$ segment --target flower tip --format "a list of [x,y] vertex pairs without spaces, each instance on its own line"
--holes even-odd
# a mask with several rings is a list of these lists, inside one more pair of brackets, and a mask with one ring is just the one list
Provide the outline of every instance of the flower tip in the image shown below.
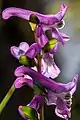
[[8,8],[4,10],[3,9],[2,16],[3,19],[7,19],[12,16],[11,15],[10,13],[9,15],[9,9]]
[[73,81],[73,82],[77,83],[78,79],[78,74],[74,76]]
[[62,9],[66,8],[67,10],[68,6],[66,4],[62,3],[61,5],[61,9]]
[[14,72],[15,77],[16,76],[20,76],[25,75],[23,73],[24,69],[23,71],[24,67],[24,65],[17,67]]

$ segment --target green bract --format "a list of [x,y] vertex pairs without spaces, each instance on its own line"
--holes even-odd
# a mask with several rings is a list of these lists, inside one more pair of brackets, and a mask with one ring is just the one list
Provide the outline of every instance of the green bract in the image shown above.
[[23,65],[30,66],[31,67],[35,66],[35,61],[32,59],[31,59],[24,55],[22,55],[21,57],[20,55],[19,62]]
[[51,40],[47,43],[43,49],[44,49],[44,52],[48,52],[55,47],[55,46],[58,41],[59,40],[53,39]]
[[22,110],[21,108],[23,114],[24,114],[25,117],[30,119],[31,120],[37,120],[38,117],[37,114],[36,110],[32,108],[29,106],[22,106]]

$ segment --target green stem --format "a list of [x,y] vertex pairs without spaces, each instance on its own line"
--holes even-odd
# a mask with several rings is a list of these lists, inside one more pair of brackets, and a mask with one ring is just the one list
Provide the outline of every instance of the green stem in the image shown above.
[[0,104],[0,114],[1,114],[4,108],[8,102],[15,90],[14,84],[13,84],[6,95],[3,99],[1,103]]

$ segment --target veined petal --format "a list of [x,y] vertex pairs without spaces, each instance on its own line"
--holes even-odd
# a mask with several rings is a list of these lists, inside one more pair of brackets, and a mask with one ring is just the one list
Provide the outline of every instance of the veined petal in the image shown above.
[[35,43],[33,43],[29,48],[26,53],[26,57],[27,56],[30,58],[34,58],[41,50],[41,48],[39,44]]
[[62,20],[67,10],[67,6],[63,4],[62,3],[60,11],[56,14],[55,15],[51,14],[49,15],[45,15],[35,12],[29,10],[25,10],[20,8],[11,7],[4,10],[2,14],[3,19],[7,19],[11,17],[12,16],[17,16],[27,20],[29,20],[31,14],[33,14],[37,16],[41,24],[52,25]]
[[48,66],[48,72],[51,78],[53,79],[57,77],[58,77],[59,73],[60,75],[60,70],[55,63],[50,66]]
[[19,49],[25,52],[26,53],[29,48],[29,47],[28,43],[24,42],[21,42],[19,46]]
[[73,81],[66,84],[61,83],[57,82],[54,81],[46,77],[38,72],[37,72],[33,70],[28,67],[21,66],[17,68],[14,73],[16,75],[14,76],[19,76],[25,74],[29,75],[33,80],[37,81],[43,86],[48,89],[50,89],[54,92],[57,93],[68,92],[72,90],[75,86],[77,84],[77,80],[75,78]]
[[34,80],[23,77],[19,77],[15,80],[14,84],[15,88],[20,88],[25,85],[27,85],[32,88],[33,88],[33,81]]
[[69,119],[71,116],[70,110],[67,108],[66,104],[61,98],[57,98],[56,104],[56,108],[55,111],[56,115],[60,117],[66,119],[64,120],[69,120]]
[[51,77],[53,79],[57,77],[60,73],[60,70],[55,63],[53,57],[53,55],[48,53],[44,53],[43,57],[43,61],[42,61],[44,72],[43,70],[43,75],[45,75],[47,77]]

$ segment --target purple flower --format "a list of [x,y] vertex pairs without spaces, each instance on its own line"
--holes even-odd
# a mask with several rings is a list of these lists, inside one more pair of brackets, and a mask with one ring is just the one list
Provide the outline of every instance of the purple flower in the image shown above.
[[20,115],[25,119],[27,120],[28,119],[33,120],[37,120],[39,116],[40,108],[43,106],[44,102],[44,97],[38,94],[36,94],[31,101],[27,106],[19,106],[18,110],[19,110]]
[[53,15],[54,14],[45,15],[35,12],[28,10],[20,9],[22,8],[17,8],[13,7],[5,9],[2,14],[3,19],[7,19],[11,17],[12,16],[17,16],[24,19],[29,20],[30,19],[30,15],[33,14],[37,16],[40,22],[40,24],[45,25],[52,25],[56,23],[59,23],[63,18],[67,10],[67,6],[64,4],[62,4],[60,10],[57,14]]
[[[48,41],[48,39],[46,35],[45,36],[45,32],[47,29],[51,29],[52,31],[52,35],[54,32],[55,36],[55,40],[56,39],[63,44],[64,44],[64,37],[59,33],[58,28],[62,28],[63,24],[64,26],[63,18],[66,13],[68,7],[64,4],[62,4],[60,10],[57,14],[53,15],[53,14],[48,15],[44,15],[39,13],[28,10],[26,10],[19,8],[15,8],[13,7],[5,9],[2,13],[2,15],[3,19],[7,19],[11,17],[12,16],[16,16],[20,17],[29,21],[31,16],[31,15],[35,15],[39,20],[39,23],[37,29],[38,41],[40,46],[43,47],[44,47],[44,46]],[[54,35],[51,36],[54,38]]]
[[25,42],[21,42],[19,46],[20,47],[12,46],[10,50],[11,50],[12,55],[18,59],[21,57],[19,56],[25,55],[30,58],[34,58],[41,50],[41,48],[39,44],[35,43],[33,43],[29,48],[29,45]]
[[[28,75],[33,79],[30,84],[30,88],[32,83],[33,85],[33,80],[37,81],[43,86],[44,86],[47,92],[46,101],[47,105],[56,105],[55,111],[56,115],[58,115],[60,117],[65,119],[66,120],[71,117],[71,108],[72,100],[72,96],[74,93],[75,92],[78,79],[78,75],[77,75],[73,78],[72,82],[66,83],[68,84],[59,83],[54,81],[49,78],[46,77],[39,73],[35,71],[30,69],[30,68],[22,66],[18,67],[15,71],[15,75],[19,77],[19,76]],[[28,83],[27,81],[26,84]]]

